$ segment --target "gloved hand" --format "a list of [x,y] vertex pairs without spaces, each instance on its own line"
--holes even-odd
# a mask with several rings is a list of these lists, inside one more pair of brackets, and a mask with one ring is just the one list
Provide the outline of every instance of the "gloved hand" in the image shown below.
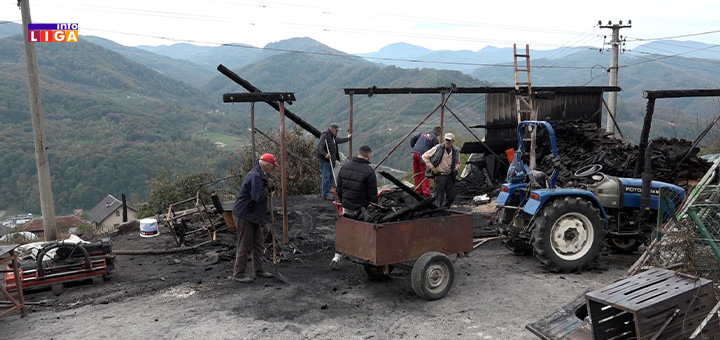
[[432,173],[436,175],[440,174],[439,173],[439,171],[436,167],[432,167],[431,170]]
[[272,192],[275,190],[276,186],[273,180],[272,179],[268,179],[268,189],[271,193]]

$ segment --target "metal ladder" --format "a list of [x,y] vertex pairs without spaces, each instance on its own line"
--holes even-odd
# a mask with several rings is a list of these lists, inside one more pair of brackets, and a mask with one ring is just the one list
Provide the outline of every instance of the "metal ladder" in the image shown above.
[[[518,124],[524,120],[537,120],[537,115],[534,109],[533,94],[531,82],[530,61],[530,56],[529,45],[526,44],[524,54],[519,54],[517,48],[516,44],[513,45],[514,63],[515,91],[516,107]],[[530,132],[530,139],[531,143],[529,152],[530,158],[529,167],[532,171],[536,167],[535,148],[536,128]],[[518,59],[525,58],[524,69],[519,64]],[[521,73],[526,75],[527,81],[521,81]],[[527,91],[523,91],[521,87],[527,87]]]

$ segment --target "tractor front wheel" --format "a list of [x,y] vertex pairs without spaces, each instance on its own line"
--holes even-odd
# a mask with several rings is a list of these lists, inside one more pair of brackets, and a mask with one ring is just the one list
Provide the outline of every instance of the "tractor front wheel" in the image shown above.
[[571,272],[580,271],[588,267],[599,254],[602,249],[605,236],[604,223],[599,210],[588,200],[578,197],[563,197],[547,203],[535,218],[532,235],[535,254],[552,272]]

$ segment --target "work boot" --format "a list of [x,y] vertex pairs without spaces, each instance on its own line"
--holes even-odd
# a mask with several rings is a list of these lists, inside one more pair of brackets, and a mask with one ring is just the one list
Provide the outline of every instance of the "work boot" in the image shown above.
[[337,253],[336,252],[333,259],[332,259],[330,264],[330,268],[334,270],[337,270],[339,262],[342,258],[342,255]]
[[271,273],[266,271],[255,272],[256,277],[267,278],[272,278],[275,276]]
[[244,283],[251,283],[255,280],[253,278],[245,276],[246,275],[238,275],[240,276],[235,276],[231,277],[231,279],[237,282]]

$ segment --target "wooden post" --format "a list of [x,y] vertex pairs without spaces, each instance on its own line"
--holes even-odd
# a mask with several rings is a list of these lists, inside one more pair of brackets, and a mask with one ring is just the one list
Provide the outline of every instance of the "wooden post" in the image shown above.
[[255,123],[255,102],[251,102],[251,126],[252,130],[251,134],[252,152],[252,156],[253,160],[254,160],[258,159],[256,151],[256,141],[255,136],[256,138]]
[[279,103],[280,119],[280,127],[281,131],[280,135],[281,143],[280,161],[282,194],[281,196],[282,204],[283,226],[283,243],[288,246],[289,242],[289,235],[287,215],[287,175],[286,171],[287,167],[286,156],[286,146],[285,125],[284,102],[280,101]]
[[[349,106],[350,106],[349,111],[349,133],[352,134],[353,132],[353,96],[351,93],[349,96],[350,103]],[[349,141],[349,159],[353,159],[353,142],[352,137]]]
[[57,240],[57,233],[53,194],[51,185],[49,165],[49,161],[47,153],[48,145],[45,136],[45,132],[42,107],[40,96],[37,68],[34,45],[28,40],[28,24],[31,23],[29,0],[19,1],[21,11],[23,26],[23,33],[27,66],[28,82],[35,151],[36,164],[38,173],[39,191],[41,210],[43,221],[43,226],[44,236],[46,241],[52,241]]
[[[441,130],[444,134],[445,133],[444,126],[444,113],[446,100],[445,99],[445,93],[442,93],[441,102],[442,104],[440,110],[440,124]],[[444,137],[442,136],[438,136],[438,139],[441,144],[444,143]]]

